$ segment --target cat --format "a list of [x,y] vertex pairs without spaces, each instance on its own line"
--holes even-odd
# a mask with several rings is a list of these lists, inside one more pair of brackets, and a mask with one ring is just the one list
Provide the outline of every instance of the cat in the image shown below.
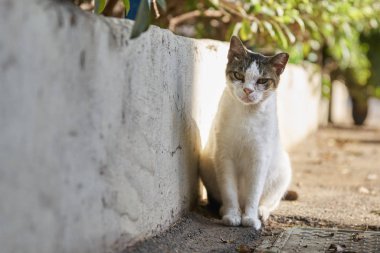
[[265,56],[246,49],[238,37],[234,36],[231,38],[226,71],[226,77],[227,83],[219,104],[218,110],[214,119],[207,143],[201,154],[200,165],[200,176],[207,190],[209,196],[221,204],[220,212],[223,224],[230,226],[250,226],[257,230],[261,228],[262,222],[266,221],[271,213],[278,205],[290,183],[291,177],[291,165],[287,154],[282,147],[280,142],[277,115],[276,98],[276,89],[279,83],[280,77],[287,63],[289,57],[288,53],[280,53],[273,56]]

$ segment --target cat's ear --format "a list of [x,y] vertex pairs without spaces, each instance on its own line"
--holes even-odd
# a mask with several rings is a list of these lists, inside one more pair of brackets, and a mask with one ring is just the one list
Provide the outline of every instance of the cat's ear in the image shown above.
[[232,36],[230,42],[230,46],[228,54],[228,60],[231,61],[235,59],[236,60],[240,60],[246,56],[247,52],[243,44],[240,39],[236,36]]
[[272,65],[277,75],[283,74],[282,73],[288,61],[289,55],[286,53],[279,53],[275,55],[270,59],[270,62]]

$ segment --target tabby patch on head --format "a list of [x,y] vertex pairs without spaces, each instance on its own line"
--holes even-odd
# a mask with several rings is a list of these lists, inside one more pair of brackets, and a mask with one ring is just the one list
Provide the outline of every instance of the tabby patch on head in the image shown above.
[[273,93],[277,87],[279,82],[279,78],[283,71],[287,63],[289,56],[287,53],[280,53],[273,56],[265,56],[246,49],[238,37],[234,36],[231,39],[228,55],[228,62],[226,70],[227,84],[236,98],[244,104],[248,105],[253,104],[257,104],[263,101]]

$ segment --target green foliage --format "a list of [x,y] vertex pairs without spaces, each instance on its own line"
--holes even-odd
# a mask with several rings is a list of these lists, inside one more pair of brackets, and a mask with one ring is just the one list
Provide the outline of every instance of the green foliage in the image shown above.
[[106,6],[107,0],[95,0],[95,13],[99,14],[103,12]]
[[123,0],[123,1],[125,8],[125,16],[127,16],[129,12],[130,8],[130,1],[128,0]]
[[[139,7],[134,26],[133,26],[131,34],[131,38],[137,38],[142,33],[146,31],[149,27],[150,22],[151,18],[151,7],[152,1],[150,0],[142,0]],[[166,4],[165,0],[156,0],[157,4],[165,11],[167,7],[166,8]]]
[[150,22],[150,16],[151,8],[150,10],[151,4],[151,0],[142,0],[139,7],[134,26],[133,25],[131,36],[132,39],[137,37],[148,29]]
[[332,86],[330,78],[328,75],[324,74],[323,76],[322,74],[322,96],[325,98],[330,99],[331,91],[331,86]]
[[239,35],[250,46],[254,48],[275,49],[280,49],[288,51],[292,55],[291,62],[298,62],[302,59],[321,63],[320,52],[326,47],[327,56],[334,60],[339,68],[343,70],[349,68],[354,70],[354,77],[359,86],[367,84],[370,74],[370,63],[366,55],[369,48],[359,40],[361,35],[380,28],[380,2],[376,0],[279,0],[237,0],[233,1],[221,0],[209,0],[208,4],[203,5],[204,10],[211,9],[219,11],[230,19],[228,32],[225,37],[227,41],[232,34]]
[[376,97],[380,98],[380,71],[379,73],[380,67],[380,31],[376,31],[365,35],[361,39],[365,44],[368,48],[367,56],[371,64],[370,71],[371,69],[371,75],[368,81],[370,85],[370,93],[375,95]]

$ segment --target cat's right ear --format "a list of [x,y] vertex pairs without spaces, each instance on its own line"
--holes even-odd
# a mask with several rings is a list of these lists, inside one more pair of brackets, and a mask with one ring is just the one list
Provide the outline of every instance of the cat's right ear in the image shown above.
[[246,56],[247,52],[243,44],[240,39],[236,36],[232,36],[230,42],[230,46],[228,54],[228,60],[231,61],[236,60],[240,60],[244,58]]
[[283,72],[286,65],[288,61],[289,57],[290,56],[286,53],[279,53],[272,57],[270,61],[275,71],[278,76]]

